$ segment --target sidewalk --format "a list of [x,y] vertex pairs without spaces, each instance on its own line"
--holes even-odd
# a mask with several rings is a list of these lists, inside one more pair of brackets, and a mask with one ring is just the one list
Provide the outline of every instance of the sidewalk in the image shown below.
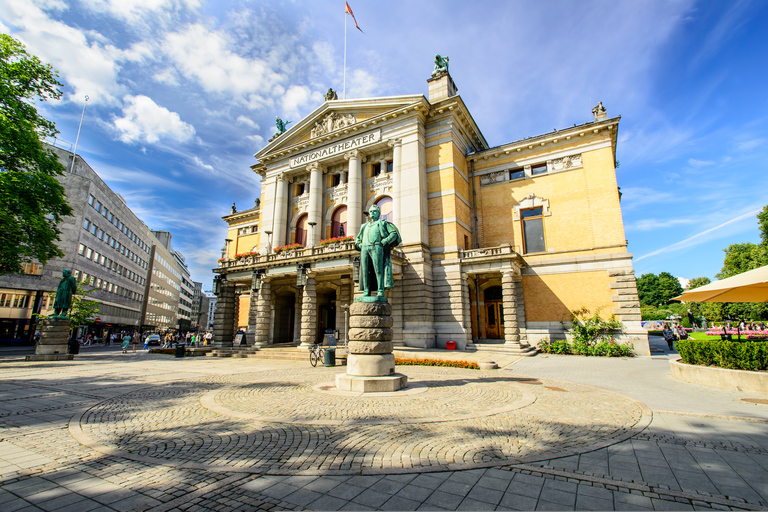
[[768,398],[692,385],[670,378],[668,360],[677,354],[668,350],[651,357],[613,359],[542,355],[506,360],[486,352],[413,351],[413,357],[457,357],[495,361],[506,369],[486,371],[431,367],[399,367],[409,378],[412,395],[363,399],[326,393],[323,387],[345,368],[310,368],[308,363],[254,359],[176,358],[161,355],[90,350],[70,363],[24,363],[22,357],[3,357],[0,368],[0,510],[155,510],[714,510],[764,510],[768,503]]

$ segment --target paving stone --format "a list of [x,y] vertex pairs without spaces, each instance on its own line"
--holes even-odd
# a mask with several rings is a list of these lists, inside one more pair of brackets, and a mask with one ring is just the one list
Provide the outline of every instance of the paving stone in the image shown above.
[[423,504],[419,501],[413,500],[397,495],[391,497],[383,504],[377,510],[406,511],[413,511],[418,509]]
[[321,497],[309,504],[306,508],[307,510],[328,511],[335,511],[341,509],[350,502],[327,495],[322,495]]

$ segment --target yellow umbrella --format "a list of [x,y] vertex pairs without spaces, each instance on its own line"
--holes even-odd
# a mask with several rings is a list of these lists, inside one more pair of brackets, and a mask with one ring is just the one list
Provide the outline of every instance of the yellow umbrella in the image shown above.
[[693,302],[768,302],[768,265],[725,279],[716,281],[704,286],[685,292],[674,300]]

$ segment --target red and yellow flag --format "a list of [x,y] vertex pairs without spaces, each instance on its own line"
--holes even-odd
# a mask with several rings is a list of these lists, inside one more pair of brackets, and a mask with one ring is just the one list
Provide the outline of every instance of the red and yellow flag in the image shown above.
[[354,14],[351,9],[348,3],[348,2],[345,1],[345,13],[347,13],[351,15],[357,29],[364,33],[360,27],[359,27]]

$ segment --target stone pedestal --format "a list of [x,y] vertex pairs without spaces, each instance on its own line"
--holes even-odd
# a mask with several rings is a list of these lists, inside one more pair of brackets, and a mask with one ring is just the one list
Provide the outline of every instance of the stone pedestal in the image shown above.
[[392,329],[393,322],[391,305],[385,302],[353,302],[350,307],[347,373],[336,376],[336,386],[339,390],[358,392],[394,392],[407,386],[407,376],[395,372],[395,359],[393,354]]
[[74,355],[68,355],[68,345],[70,330],[70,321],[67,317],[66,319],[46,319],[42,320],[41,331],[41,335],[36,347],[35,355],[26,356],[25,361],[49,361],[74,360]]

